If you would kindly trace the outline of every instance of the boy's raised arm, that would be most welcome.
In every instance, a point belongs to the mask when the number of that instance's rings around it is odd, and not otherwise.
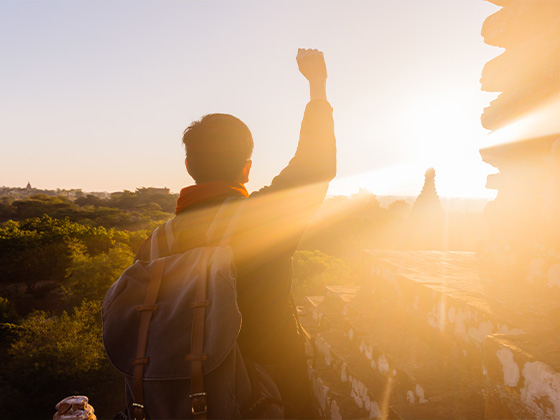
[[[311,184],[324,183],[324,194],[329,181],[336,175],[336,145],[331,107],[327,100],[326,89],[327,72],[323,52],[315,49],[299,49],[296,58],[299,70],[309,82],[310,90],[310,101],[307,105],[301,127],[298,147],[294,156],[286,167],[272,181],[270,185],[252,193],[252,197]]]

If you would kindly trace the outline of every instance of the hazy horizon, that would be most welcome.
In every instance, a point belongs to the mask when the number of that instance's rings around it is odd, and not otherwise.
[[[420,193],[420,191],[415,195],[406,195],[378,194],[365,188],[361,188],[359,191],[346,194],[335,194],[327,193],[325,200],[346,196],[348,197],[357,196],[365,192],[374,195],[382,207],[386,207],[395,201],[403,200],[410,204],[414,202]],[[64,191],[79,190],[86,194],[90,194],[105,193],[109,195],[115,193],[126,191],[134,192],[139,189],[146,188],[169,188],[166,186],[140,186],[129,190],[125,189],[108,191],[109,190],[90,190],[88,191],[81,188],[63,189],[65,188],[47,188],[41,189],[31,185],[32,188],[45,191]],[[449,202],[457,203],[466,202],[472,203],[476,208],[478,204],[491,202],[493,198],[464,197],[446,196],[438,195],[443,204]],[[1,185],[0,189],[9,188],[19,188],[24,189],[27,187],[9,186]],[[177,194],[181,191],[174,191],[170,189],[170,194]]]

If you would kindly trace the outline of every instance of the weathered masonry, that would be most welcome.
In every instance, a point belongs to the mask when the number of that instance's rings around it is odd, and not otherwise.
[[[481,120],[484,127],[492,131],[491,137],[503,144],[480,150],[483,160],[497,168],[500,172],[488,177],[487,188],[499,190],[497,198],[486,210],[493,241],[491,253],[499,253],[506,256],[501,263],[494,257],[494,272],[508,273],[509,278],[527,278],[533,271],[533,277],[545,274],[559,259],[560,215],[560,2],[556,0],[489,0],[502,8],[484,21],[482,32],[485,43],[506,50],[486,64],[482,72],[481,84],[483,91],[502,92],[484,111]]]
[[[310,374],[313,380],[318,411],[323,418],[461,419],[560,419],[560,352],[554,321],[548,316],[557,305],[544,288],[523,293],[512,284],[501,285],[480,278],[477,258],[474,253],[433,251],[367,251],[364,262],[368,277],[360,287],[328,287],[324,296],[307,297],[301,320],[311,331],[315,339],[315,359],[310,359]]]

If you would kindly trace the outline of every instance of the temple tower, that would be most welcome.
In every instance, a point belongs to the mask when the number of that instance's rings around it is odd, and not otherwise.
[[[429,168],[425,173],[425,178],[423,187],[413,206],[412,212],[416,213],[420,212],[425,213],[427,212],[441,216],[443,211],[435,184],[435,176],[436,174],[434,168]]]
[[[435,169],[429,168],[425,173],[425,178],[423,187],[412,208],[410,218],[410,224],[407,243],[409,249],[426,249],[437,250],[442,249],[444,242],[444,212],[435,185]]]

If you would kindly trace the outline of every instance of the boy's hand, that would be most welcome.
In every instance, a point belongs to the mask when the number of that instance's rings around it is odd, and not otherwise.
[[[296,58],[300,72],[302,73],[309,82],[325,82],[327,77],[327,72],[323,54],[321,51],[314,49],[298,49],[298,53]]]

